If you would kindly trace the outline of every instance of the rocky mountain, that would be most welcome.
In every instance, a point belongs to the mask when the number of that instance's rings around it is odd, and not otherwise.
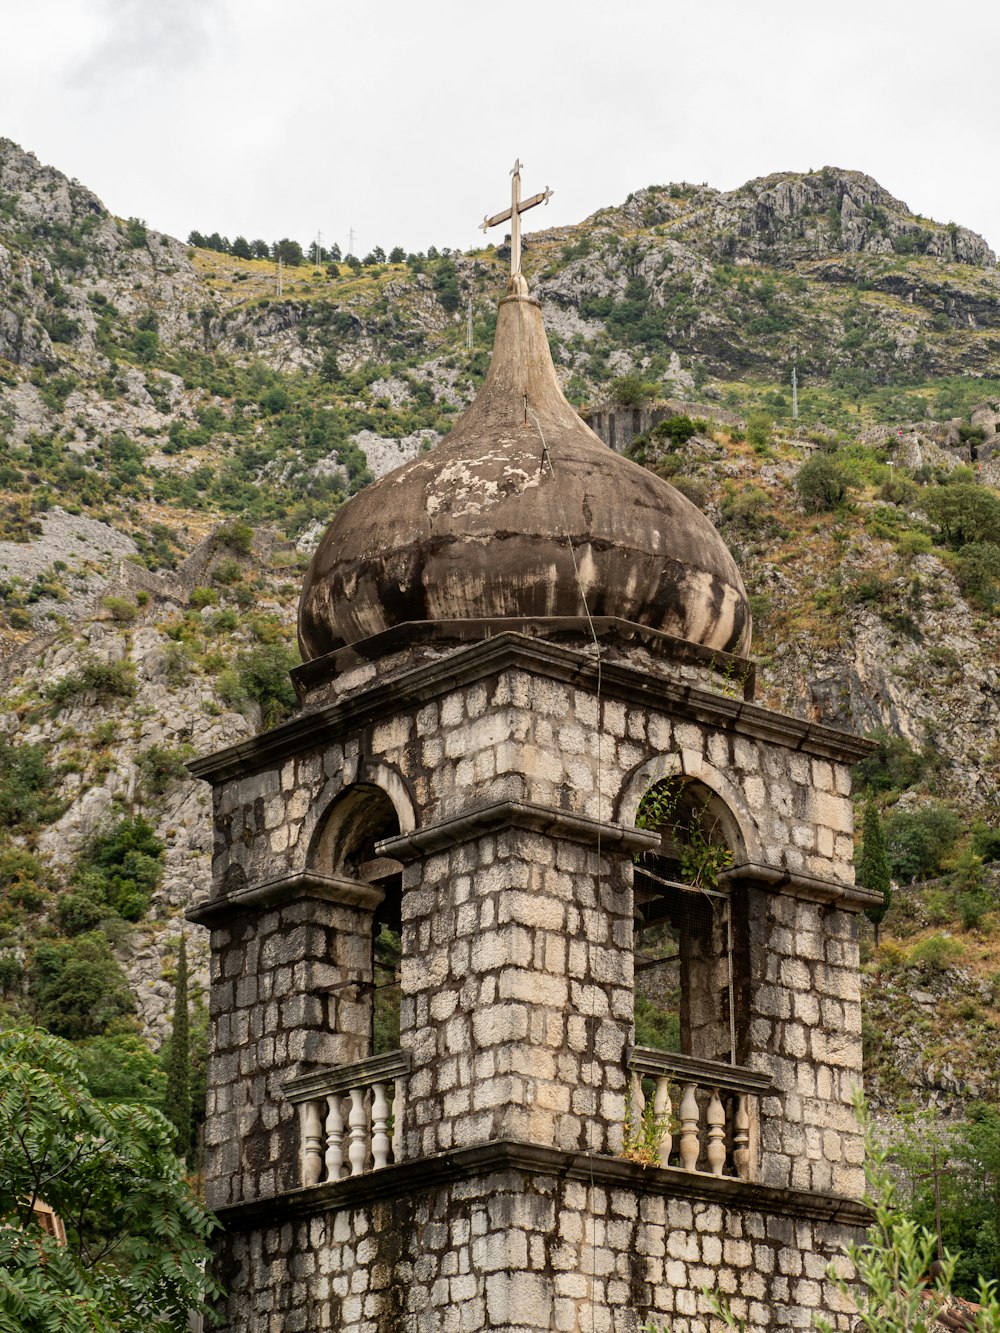
[[[487,363],[496,301],[504,286],[504,249],[409,256],[404,262],[286,267],[279,297],[274,263],[195,248],[108,213],[90,192],[3,139],[0,157],[0,721],[0,980],[7,1009],[28,1011],[81,1042],[129,1043],[135,1024],[154,1047],[167,1036],[182,908],[208,889],[208,794],[185,772],[184,760],[250,734],[289,710],[295,604],[305,562],[334,508],[366,481],[436,443],[479,383]],[[580,224],[528,236],[525,263],[568,394],[635,459],[669,477],[714,519],[737,555],[753,600],[759,700],[882,737],[858,789],[879,804],[901,887],[870,956],[869,1061],[876,1096],[958,1104],[972,1096],[1000,1097],[992,1060],[1000,998],[997,888],[1000,682],[1000,449],[1000,279],[989,246],[964,228],[917,217],[866,175],[830,169],[762,178],[728,193],[683,184],[647,188]],[[192,933],[195,970],[204,985],[204,943]],[[797,419],[788,378],[794,363],[799,382]]]

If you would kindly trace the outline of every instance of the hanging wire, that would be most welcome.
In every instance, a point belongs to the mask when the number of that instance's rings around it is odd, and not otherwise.
[[[564,511],[562,525],[572,561],[575,580],[594,646],[596,661],[597,753],[597,809],[598,823],[596,839],[597,888],[600,884],[602,844],[603,758],[602,735],[602,662],[600,645],[580,574],[575,548]],[[589,1207],[591,1222],[591,1264],[590,1285],[591,1331],[596,1329],[596,1216],[594,1201],[596,1188],[594,1166],[597,1106],[598,1099],[596,1082],[592,1081],[592,1109],[590,1130],[589,1171]],[[529,405],[526,393],[524,394],[524,409],[526,416],[530,416],[539,435],[544,460],[554,484],[557,483],[556,472],[538,416]],[[596,1010],[592,985],[587,1050],[591,1079],[595,1080],[595,1044]]]

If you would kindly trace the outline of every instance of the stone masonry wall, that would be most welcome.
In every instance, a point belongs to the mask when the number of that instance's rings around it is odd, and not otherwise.
[[[863,1193],[863,1142],[853,1104],[861,1073],[861,1018],[857,918],[846,911],[751,887],[748,917],[753,968],[749,994],[747,1066],[771,1073],[774,1087],[761,1101],[762,1151],[759,1179],[769,1185],[828,1191],[855,1199]]]
[[[638,1333],[648,1319],[677,1333],[704,1333],[716,1325],[702,1293],[706,1287],[726,1299],[748,1333],[813,1328],[816,1312],[824,1312],[836,1330],[852,1328],[848,1306],[826,1274],[831,1261],[844,1272],[843,1246],[860,1237],[857,1228],[702,1200],[667,1197],[644,1188],[613,1187],[538,1173],[505,1171],[406,1196],[226,1237],[221,1280],[228,1289],[231,1333],[439,1333]]]
[[[849,767],[780,744],[778,725],[774,741],[736,733],[729,727],[733,709],[723,706],[717,719],[657,707],[655,691],[641,708],[607,695],[598,703],[593,690],[511,669],[422,704],[405,704],[391,717],[369,721],[350,735],[313,747],[216,788],[214,882],[219,893],[233,883],[258,883],[305,868],[313,838],[333,798],[352,782],[394,778],[423,825],[492,801],[527,800],[631,826],[642,791],[659,777],[677,771],[717,788],[740,822],[748,852],[768,864],[853,884],[853,849]]]
[[[404,885],[401,1045],[414,1053],[407,1095],[407,1158],[504,1138],[568,1149],[620,1152],[625,1111],[625,1054],[631,1039],[633,1008],[632,913],[627,871],[620,861],[562,837],[513,828],[497,834],[484,834],[407,869]]]
[[[371,916],[363,910],[302,898],[280,908],[244,915],[227,927],[212,931],[210,1006],[211,1031],[206,1132],[206,1188],[211,1209],[293,1188],[299,1183],[298,1134],[294,1110],[281,1091],[283,1080],[322,1066],[346,1064],[368,1054],[370,1008],[351,988],[324,995],[320,989],[348,978],[371,979]]]

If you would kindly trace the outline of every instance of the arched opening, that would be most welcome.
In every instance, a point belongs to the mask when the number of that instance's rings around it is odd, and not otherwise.
[[[733,863],[740,846],[738,825],[723,801],[703,783],[677,773],[653,783],[639,803],[635,824],[660,835],[660,846],[637,857],[634,869],[635,1045],[730,1064],[739,1063],[745,1044],[743,1025],[747,933],[741,914],[742,900],[724,880],[724,871]]]
[[[381,840],[400,833],[400,821],[394,804],[382,789],[368,782],[352,785],[333,803],[314,842],[310,857],[311,868],[342,879],[360,882],[380,894],[377,904],[366,913],[371,917],[367,930],[369,958],[363,975],[350,978],[340,985],[365,1005],[368,1021],[368,1054],[376,1055],[399,1048],[399,983],[401,915],[401,868],[398,862],[377,854],[376,846]]]

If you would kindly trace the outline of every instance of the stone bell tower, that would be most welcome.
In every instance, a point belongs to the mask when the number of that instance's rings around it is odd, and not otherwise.
[[[648,1319],[693,1333],[710,1325],[702,1289],[723,1293],[751,1331],[810,1327],[817,1310],[851,1327],[825,1268],[863,1223],[860,1139],[850,1103],[861,1073],[857,917],[869,897],[853,885],[849,767],[866,747],[846,734],[754,705],[747,596],[732,557],[707,519],[665,481],[608,451],[563,398],[554,372],[539,307],[516,270],[499,312],[492,366],[477,398],[441,446],[365,489],[337,513],[307,573],[299,611],[301,712],[289,723],[191,766],[213,786],[216,838],[212,897],[189,915],[211,929],[213,968],[207,1152],[208,1200],[223,1224],[217,1257],[228,1333],[637,1330]],[[663,1049],[635,1044],[637,977],[648,966],[678,997],[676,1033]],[[384,1029],[385,997],[398,995],[398,1033]],[[377,966],[385,939],[399,941],[390,968]],[[673,941],[651,964],[642,941]],[[669,814],[649,819],[649,792]]]

